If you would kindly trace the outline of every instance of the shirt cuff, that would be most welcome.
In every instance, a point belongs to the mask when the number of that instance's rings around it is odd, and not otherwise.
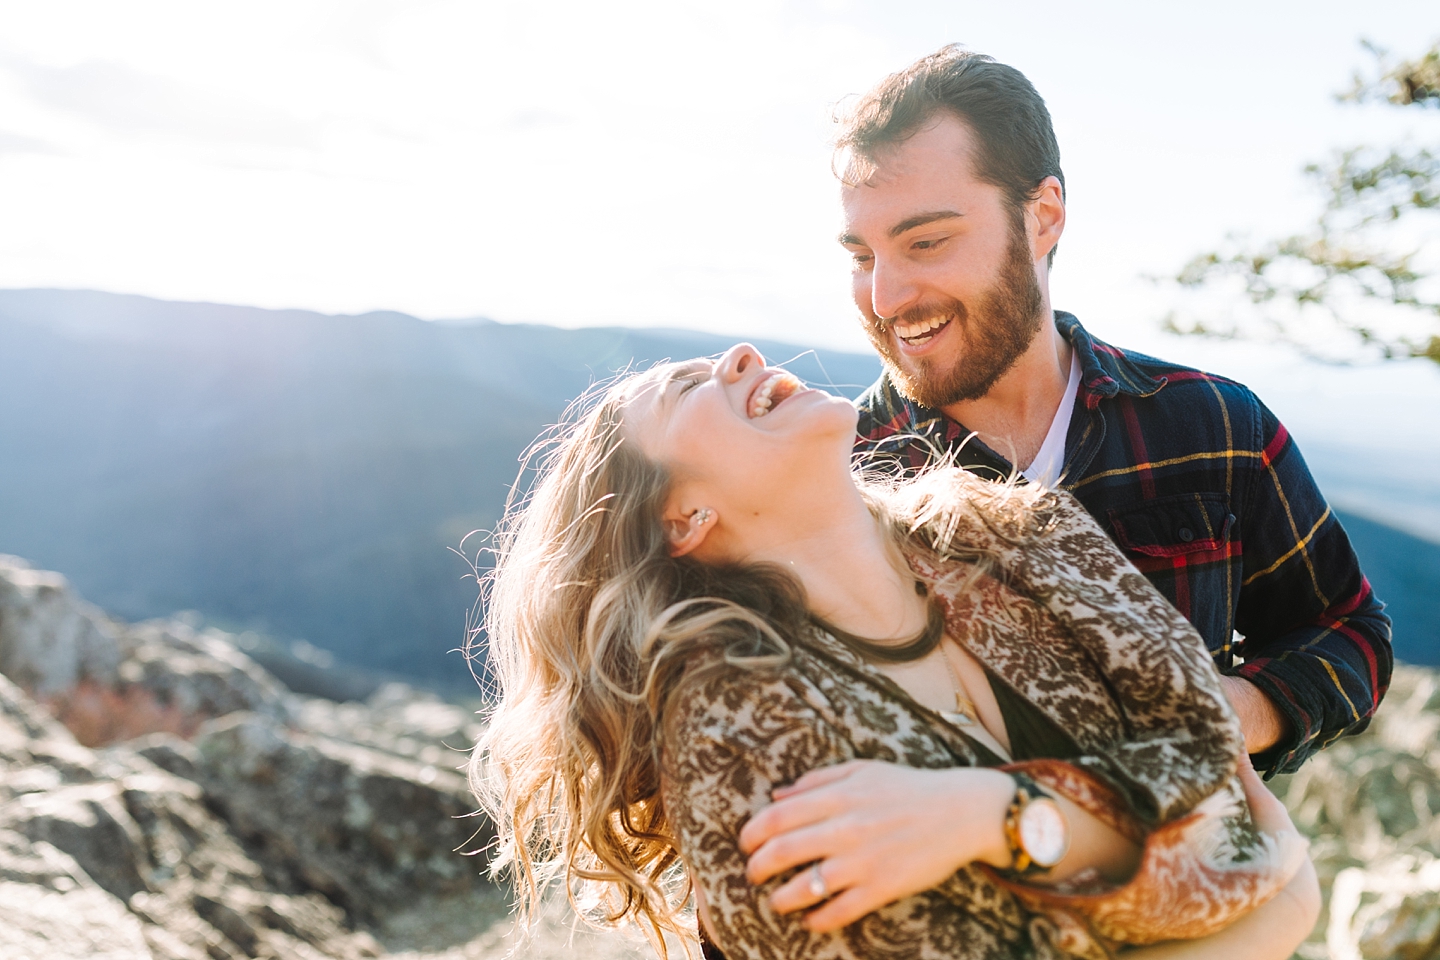
[[[1108,883],[1092,871],[1054,888],[1025,883],[987,866],[983,869],[1033,911],[1051,918],[1064,948],[1081,956],[1096,955],[1118,943],[1134,945],[1200,937],[1221,929],[1275,896],[1288,883],[1305,852],[1305,842],[1296,834],[1272,838],[1254,830],[1238,777],[1231,780],[1188,813],[1148,831],[1114,788],[1070,763],[1037,759],[1001,768],[1019,770],[1143,846],[1136,874],[1121,884]]]
[[[1319,749],[1320,726],[1316,719],[1301,710],[1296,701],[1296,692],[1291,684],[1272,676],[1262,665],[1242,665],[1225,673],[1249,681],[1266,696],[1287,721],[1287,732],[1273,745],[1260,753],[1251,755],[1251,761],[1257,772],[1268,780],[1279,774],[1293,773],[1312,755]],[[1291,680],[1303,682],[1298,676]]]

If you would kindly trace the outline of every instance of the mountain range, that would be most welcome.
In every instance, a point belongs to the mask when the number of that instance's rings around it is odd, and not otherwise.
[[[353,316],[167,301],[92,291],[11,290],[0,295],[0,550],[64,572],[91,600],[131,621],[192,609],[218,627],[309,644],[302,649],[366,669],[412,677],[443,689],[474,689],[459,649],[476,588],[466,562],[452,552],[470,532],[495,525],[525,448],[591,383],[628,367],[722,351],[732,338],[678,330],[611,328],[566,329],[475,320],[436,323],[389,311]],[[1344,519],[1372,581],[1397,621],[1396,654],[1413,662],[1440,665],[1440,546],[1387,524],[1348,514]],[[759,341],[761,350],[810,382],[853,397],[879,374],[875,357]]]

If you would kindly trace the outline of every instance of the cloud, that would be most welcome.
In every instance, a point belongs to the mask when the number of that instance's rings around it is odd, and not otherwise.
[[[201,140],[286,147],[310,147],[312,131],[296,118],[275,110],[260,109],[241,103],[220,92],[145,73],[114,62],[92,60],[68,67],[51,67],[12,57],[3,58],[0,65],[18,79],[26,93],[41,105],[76,115],[109,130],[126,135],[169,135]]]
[[[54,146],[47,142],[26,136],[0,131],[0,156],[15,154],[56,154],[60,152]]]
[[[521,132],[544,128],[569,126],[574,124],[574,118],[559,113],[543,109],[533,109],[514,114],[503,123],[503,127],[514,131]]]

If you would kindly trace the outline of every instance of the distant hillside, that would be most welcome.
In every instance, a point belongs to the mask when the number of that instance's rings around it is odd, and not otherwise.
[[[86,596],[123,618],[137,620],[193,608],[221,628],[261,630],[283,640],[303,639],[351,663],[440,682],[467,683],[456,648],[475,589],[462,562],[449,551],[469,531],[494,525],[522,449],[588,384],[629,364],[707,354],[730,346],[732,338],[677,331],[434,323],[391,312],[345,317],[208,304],[172,303],[94,291],[0,291],[0,550],[64,572]],[[1372,580],[1399,620],[1397,651],[1414,662],[1440,664],[1440,548],[1384,526],[1347,517]],[[804,379],[853,395],[875,378],[879,364],[870,356],[818,350],[789,365]],[[804,348],[761,342],[771,360],[800,356]]]
[[[1387,605],[1387,613],[1395,623],[1394,648],[1397,657],[1412,663],[1440,667],[1440,544],[1417,538],[1386,525],[1352,514],[1337,512],[1362,562],[1362,566],[1377,594]]]
[[[676,331],[555,328],[491,323],[441,324],[389,312],[346,317],[207,304],[173,303],[92,291],[0,291],[0,549],[65,572],[87,597],[130,620],[194,608],[219,625],[304,639],[353,663],[438,680],[463,677],[464,666],[454,654],[475,589],[463,563],[448,550],[472,530],[494,525],[522,450],[590,383],[628,365],[707,354],[731,346],[732,338]],[[770,360],[787,360],[800,377],[854,395],[878,375],[871,357],[760,342]]]

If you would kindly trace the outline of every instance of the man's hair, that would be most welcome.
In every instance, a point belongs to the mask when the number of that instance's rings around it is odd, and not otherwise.
[[[837,168],[837,175],[850,186],[864,182],[874,171],[876,154],[883,148],[905,142],[941,112],[954,114],[974,132],[978,143],[973,174],[982,181],[999,187],[1013,212],[1036,197],[1040,182],[1052,175],[1060,181],[1063,200],[1065,183],[1051,117],[1040,94],[1019,70],[953,43],[887,77],[838,118],[839,130],[835,143],[838,157],[849,154],[844,169]]]

